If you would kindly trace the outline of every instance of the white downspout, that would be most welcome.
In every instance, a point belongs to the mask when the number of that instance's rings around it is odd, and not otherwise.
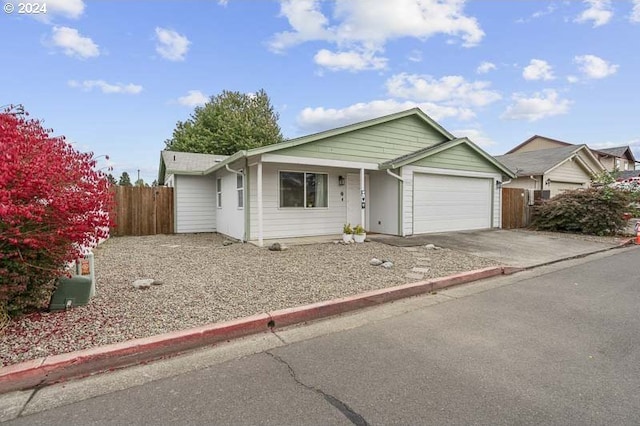
[[[363,228],[366,228],[365,223],[365,202],[366,198],[365,187],[365,177],[364,168],[360,168],[360,183],[361,205],[361,219],[360,223]]]
[[[228,164],[225,164],[225,166],[226,170],[232,173],[234,173],[240,175],[244,177],[244,173],[240,171],[231,169]]]
[[[386,169],[387,174],[403,182],[404,182],[404,179],[400,176],[392,172],[391,171],[390,169]]]
[[[260,159],[257,164],[257,209],[258,241],[258,246],[263,248],[263,171],[262,162]]]

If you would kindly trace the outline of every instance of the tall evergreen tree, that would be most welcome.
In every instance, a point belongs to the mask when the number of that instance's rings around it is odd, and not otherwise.
[[[176,151],[229,155],[241,150],[249,149],[281,142],[283,139],[280,128],[277,122],[279,117],[275,111],[266,92],[262,89],[254,94],[246,94],[234,91],[224,91],[220,94],[212,97],[204,106],[195,108],[189,119],[183,122],[179,121],[173,132],[172,138],[165,141],[166,149]]]

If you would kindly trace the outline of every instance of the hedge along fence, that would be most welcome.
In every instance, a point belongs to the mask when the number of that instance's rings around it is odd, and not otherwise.
[[[599,188],[592,188],[567,191],[541,204],[534,209],[534,219],[533,226],[541,230],[573,232],[596,235],[612,235],[620,232],[627,226],[625,214],[637,215],[637,203],[640,197],[640,193],[632,192],[604,186]]]

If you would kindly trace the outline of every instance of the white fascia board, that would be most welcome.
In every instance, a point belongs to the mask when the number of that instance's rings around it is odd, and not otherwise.
[[[378,164],[374,163],[356,162],[349,161],[314,158],[307,157],[287,156],[275,154],[262,154],[262,162],[295,164],[320,166],[341,168],[354,169],[378,170]]]
[[[502,177],[502,173],[494,173],[471,171],[448,169],[434,168],[419,166],[406,166],[402,167],[408,171],[416,173],[423,173],[445,175],[450,175],[454,176],[467,177],[488,178],[500,180]]]

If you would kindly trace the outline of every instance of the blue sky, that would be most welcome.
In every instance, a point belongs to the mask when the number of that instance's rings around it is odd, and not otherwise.
[[[225,89],[250,93],[264,87],[279,115],[284,137],[294,137],[418,106],[456,136],[467,136],[492,154],[501,154],[534,134],[597,147],[630,145],[640,159],[640,54],[640,0],[534,1],[395,0],[201,1],[117,1],[47,0],[47,14],[19,14],[17,1],[13,12],[0,14],[0,36],[4,41],[1,53],[0,104],[22,103],[33,117],[44,119],[46,126],[67,137],[80,150],[109,155],[115,177],[125,170],[135,179],[138,170],[147,183],[156,178],[159,156],[177,121],[187,119],[195,106]]]

